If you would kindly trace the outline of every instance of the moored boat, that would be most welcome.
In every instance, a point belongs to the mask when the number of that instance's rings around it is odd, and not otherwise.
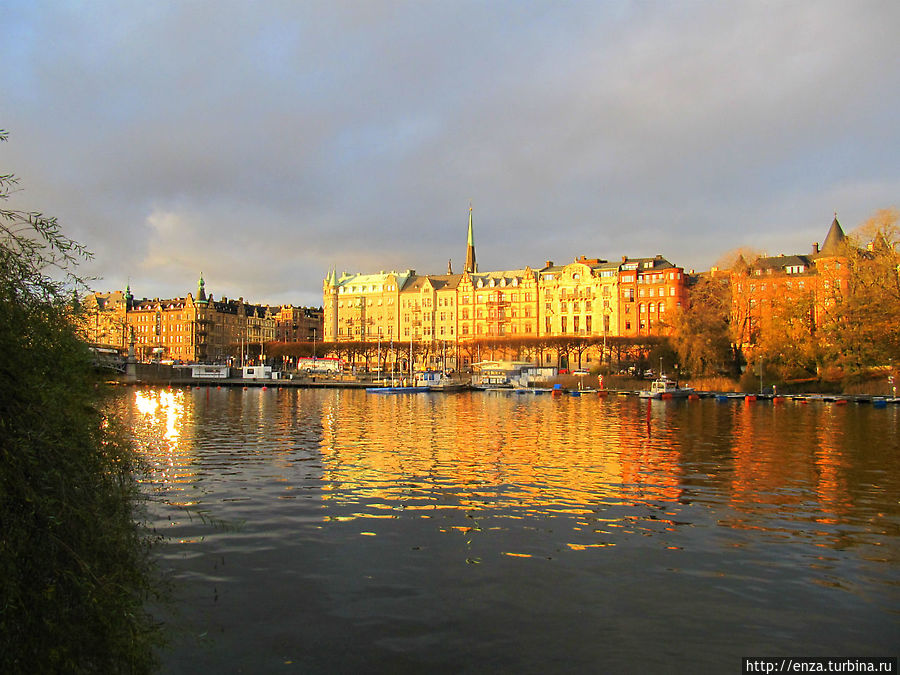
[[[430,391],[427,386],[387,386],[383,387],[367,387],[365,392],[376,394],[405,394],[420,393]]]
[[[640,398],[660,399],[667,398],[686,398],[695,392],[693,388],[685,387],[679,387],[677,383],[663,376],[653,381],[649,390],[643,390],[638,393]]]

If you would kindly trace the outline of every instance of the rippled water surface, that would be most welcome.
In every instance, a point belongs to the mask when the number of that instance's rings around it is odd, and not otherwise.
[[[212,389],[124,389],[115,409],[133,429],[153,471],[145,481],[152,521],[167,538],[158,555],[176,581],[171,648],[163,655],[165,672],[519,672],[740,672],[741,655],[896,655],[900,634],[900,408],[827,404],[659,401],[475,393],[378,396],[350,390]]]

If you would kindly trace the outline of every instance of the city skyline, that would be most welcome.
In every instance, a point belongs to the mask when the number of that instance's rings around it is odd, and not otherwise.
[[[161,3],[143,6],[12,3],[5,18],[9,38],[0,46],[4,100],[0,126],[9,132],[1,171],[17,173],[21,186],[8,205],[57,216],[65,232],[97,254],[82,271],[100,277],[95,290],[131,289],[137,296],[176,297],[193,288],[201,271],[217,297],[244,297],[263,304],[321,305],[321,281],[328,270],[416,269],[422,275],[464,269],[470,200],[480,269],[508,269],[577,257],[663,256],[686,269],[708,269],[724,252],[744,245],[775,255],[802,252],[819,239],[835,210],[848,233],[879,209],[898,205],[900,131],[892,119],[900,96],[900,48],[889,31],[900,22],[900,8],[889,2],[812,2],[773,7],[762,3],[610,4],[577,3],[561,8],[540,3],[442,4],[349,3],[292,7]]]

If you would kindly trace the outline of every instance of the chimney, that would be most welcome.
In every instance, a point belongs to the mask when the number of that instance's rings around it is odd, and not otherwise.
[[[814,241],[812,249],[812,254],[815,255],[819,253],[819,243]]]
[[[549,268],[550,267],[554,266],[554,264],[552,260],[547,260],[545,266]]]
[[[628,262],[627,261],[627,255],[623,255],[622,258],[622,263]]]

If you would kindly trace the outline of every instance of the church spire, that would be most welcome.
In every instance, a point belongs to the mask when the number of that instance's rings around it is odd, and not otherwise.
[[[198,284],[198,298],[197,296],[198,301],[206,301],[205,282],[203,278],[201,273]]]
[[[470,202],[469,209],[468,230],[465,268],[464,272],[473,273],[477,272],[477,266],[475,254],[475,250],[473,230],[473,222],[472,207]]]

